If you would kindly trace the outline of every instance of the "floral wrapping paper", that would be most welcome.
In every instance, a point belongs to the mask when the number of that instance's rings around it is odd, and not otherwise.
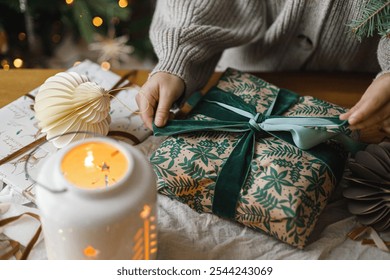
[[[321,212],[324,208],[337,182],[336,178],[326,164],[308,152],[275,137],[269,135],[265,137],[256,137],[255,150],[248,176],[244,185],[239,194],[234,220],[253,229],[263,231],[288,244],[301,248],[305,246]],[[214,132],[203,131],[176,135],[168,137],[152,155],[150,159],[158,178],[157,185],[160,193],[182,202],[198,212],[212,213],[212,205],[214,194],[214,187],[220,171],[226,160],[242,134],[234,132]],[[270,84],[252,75],[228,68],[216,87],[241,97],[244,101],[255,106],[258,112],[264,112],[275,98],[279,90],[276,86]],[[337,116],[345,110],[340,107],[309,96],[299,98],[298,102],[287,110],[283,116],[308,116],[322,117]],[[330,142],[334,149],[345,156],[344,152],[337,143]],[[189,118],[200,120],[206,120],[210,118],[202,115],[193,115]]]

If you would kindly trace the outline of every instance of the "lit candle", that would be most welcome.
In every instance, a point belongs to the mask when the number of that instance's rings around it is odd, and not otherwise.
[[[61,163],[61,170],[65,178],[71,183],[77,187],[89,189],[108,187],[116,183],[123,178],[129,168],[129,163],[125,156],[118,148],[103,142],[89,142],[75,147],[68,152],[64,157]]]
[[[36,196],[37,203],[40,210],[47,255],[49,259],[155,259],[157,251],[156,180],[150,164],[141,152],[129,145],[107,138],[93,138],[77,142],[60,150],[47,159],[42,165],[38,179],[41,186],[37,185]]]

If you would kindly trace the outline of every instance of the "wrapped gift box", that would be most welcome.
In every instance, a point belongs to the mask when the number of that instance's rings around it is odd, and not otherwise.
[[[166,127],[153,129],[156,135],[170,135],[152,155],[151,160],[158,178],[158,188],[159,192],[186,204],[198,212],[213,213],[225,218],[231,219],[256,230],[261,230],[287,243],[300,248],[305,246],[320,214],[342,174],[347,154],[343,147],[356,148],[348,136],[349,132],[344,122],[339,121],[338,116],[344,112],[343,108],[309,96],[302,97],[285,89],[280,89],[252,75],[228,68],[216,87],[212,89],[203,97],[195,93],[188,104],[197,104],[188,119],[170,121]]]

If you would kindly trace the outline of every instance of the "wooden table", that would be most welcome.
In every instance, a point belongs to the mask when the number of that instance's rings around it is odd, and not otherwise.
[[[256,73],[256,75],[271,83],[281,87],[287,88],[302,95],[311,95],[330,102],[349,108],[356,103],[374,78],[374,74],[348,73],[318,73],[292,72],[285,72],[281,73]],[[0,69],[0,108],[40,85],[49,77],[63,70],[59,69],[15,69],[7,71]],[[129,79],[134,83],[141,86],[146,80],[148,76],[148,71],[136,71]],[[210,87],[211,85],[215,84],[221,73],[215,73],[210,80],[206,88]],[[378,141],[377,136],[368,131],[369,140],[374,142]],[[124,75],[129,70],[114,70],[117,74]],[[378,137],[383,137],[383,135],[379,135]]]

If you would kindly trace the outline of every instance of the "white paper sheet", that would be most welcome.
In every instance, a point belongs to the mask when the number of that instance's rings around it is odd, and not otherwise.
[[[0,159],[3,158],[36,140],[44,136],[40,131],[32,109],[34,100],[26,96],[22,96],[13,102],[0,109],[0,117],[1,121],[0,130]],[[140,141],[142,141],[152,133],[145,128],[139,115],[132,114],[127,107],[134,111],[138,109],[135,99],[136,94],[138,93],[139,87],[135,85],[132,88],[119,92],[116,99],[112,99],[110,112],[111,118],[110,131],[119,131],[130,133]],[[29,152],[0,166],[0,180],[18,192],[25,195],[30,200],[34,200],[34,188],[33,183],[25,178],[24,168],[27,156]],[[68,70],[73,71],[88,76],[91,81],[95,82],[107,90],[112,88],[113,85],[120,80],[120,76],[112,72],[103,69],[97,64],[87,60]],[[48,156],[57,150],[53,146],[46,144],[35,153],[29,162],[29,170],[33,173],[38,171],[39,165]],[[38,88],[28,93],[33,96],[38,93]]]

